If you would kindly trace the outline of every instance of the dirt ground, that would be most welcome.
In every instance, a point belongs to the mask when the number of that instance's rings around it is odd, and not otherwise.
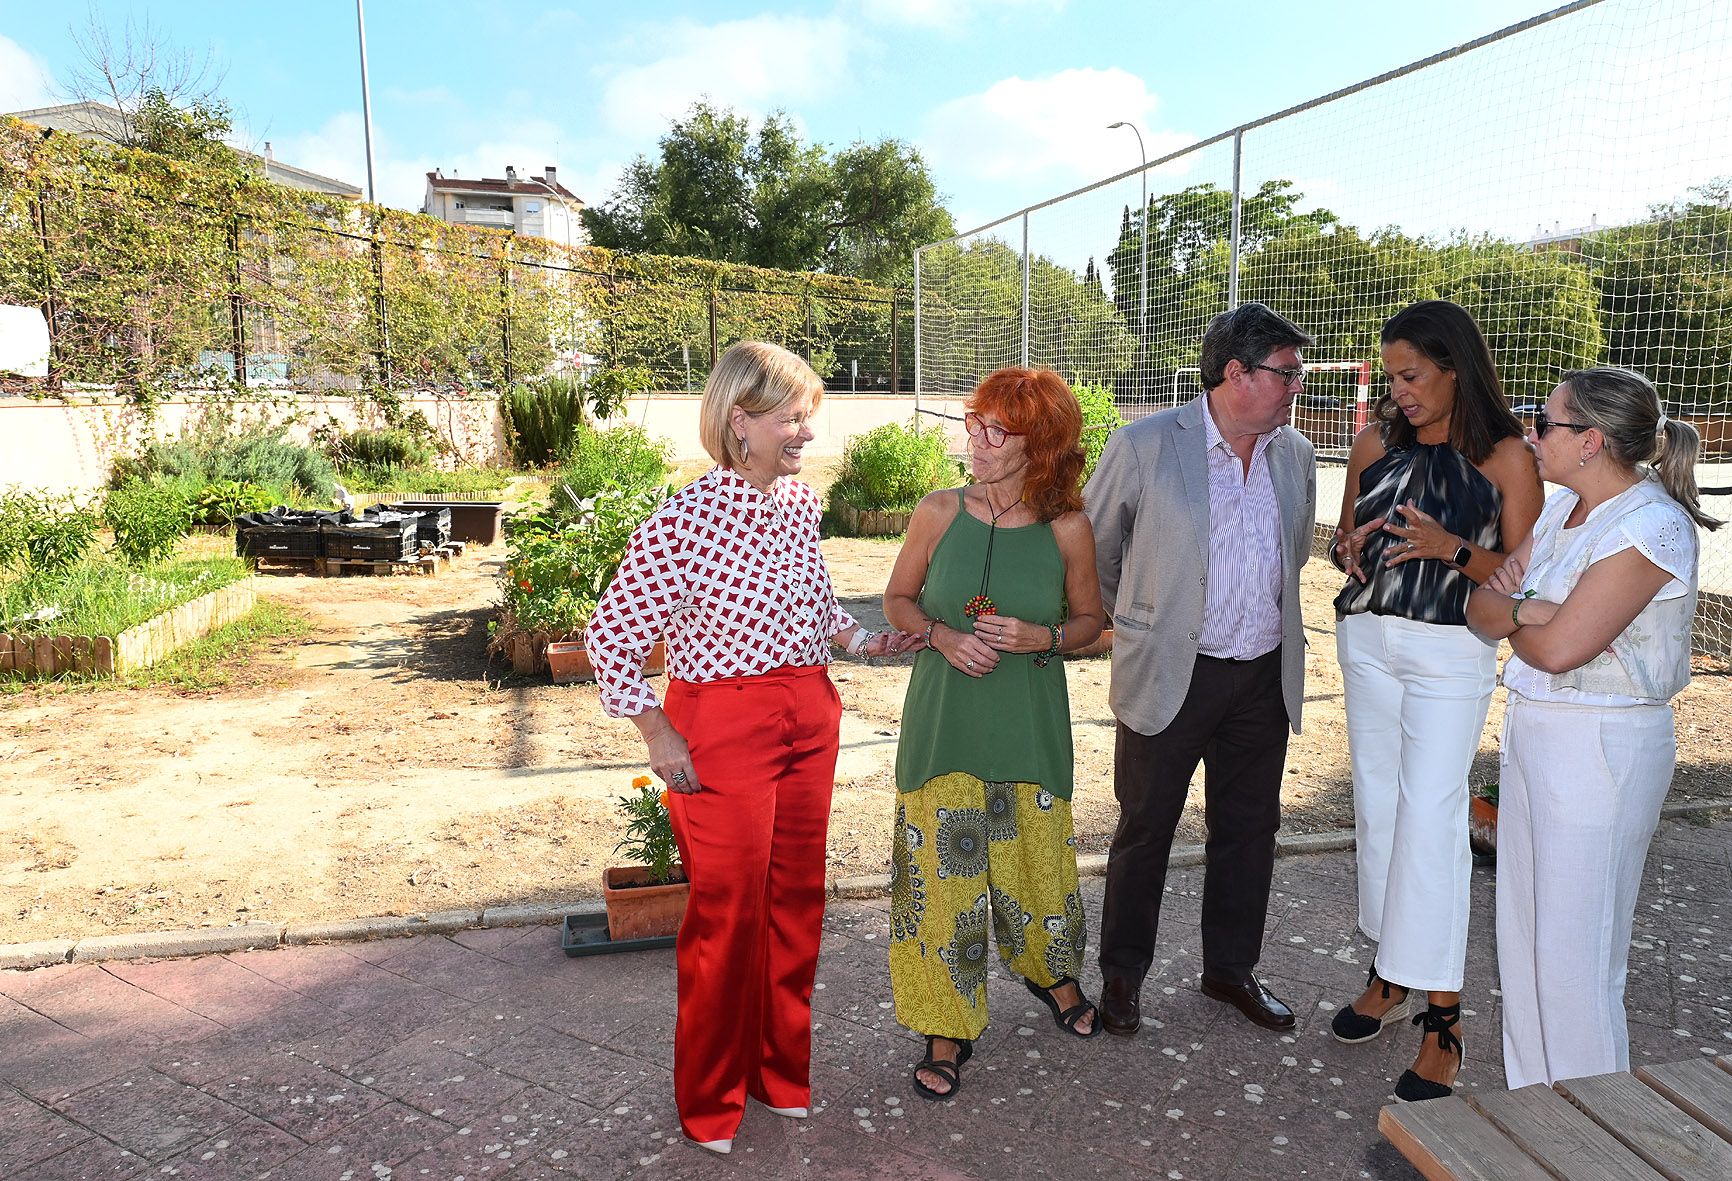
[[[63,692],[50,686],[0,698],[0,943],[258,920],[287,923],[593,896],[621,826],[613,802],[646,767],[635,729],[601,714],[595,687],[513,677],[483,656],[502,547],[471,552],[440,577],[260,577],[261,593],[309,614],[311,636],[255,656],[234,686],[204,695],[152,689]],[[841,658],[833,670],[847,708],[830,841],[833,874],[880,872],[887,866],[894,749],[910,658],[873,666]],[[1291,743],[1284,797],[1286,827],[1303,833],[1348,828],[1353,821],[1330,600],[1339,577],[1321,560],[1306,567],[1304,608],[1310,639],[1305,732]],[[1077,758],[1075,813],[1080,849],[1105,850],[1117,816],[1111,790],[1112,721],[1106,705],[1110,657],[1068,662]],[[1732,797],[1732,741],[1723,722],[1732,699],[1729,677],[1704,668],[1678,702],[1680,762],[1674,797]],[[869,625],[882,626],[879,598],[897,543],[840,538],[824,544],[833,579],[848,608]],[[1501,689],[1475,769],[1475,782],[1495,780]],[[1183,833],[1202,837],[1197,787]]]

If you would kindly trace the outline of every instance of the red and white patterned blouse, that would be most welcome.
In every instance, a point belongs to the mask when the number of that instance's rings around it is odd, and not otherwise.
[[[718,466],[675,494],[634,532],[628,551],[590,621],[584,639],[600,688],[601,705],[609,716],[628,718],[660,704],[640,669],[657,639],[666,640],[666,671],[671,678],[696,682],[830,663],[830,638],[857,622],[838,604],[819,546],[820,502],[812,488],[788,477],[778,478],[767,496],[734,471]]]

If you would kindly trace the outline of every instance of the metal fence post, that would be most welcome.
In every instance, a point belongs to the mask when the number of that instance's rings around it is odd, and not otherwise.
[[[232,276],[232,285],[229,297],[231,321],[231,349],[234,360],[234,372],[236,383],[244,389],[246,383],[246,372],[245,368],[246,346],[244,323],[244,304],[241,289],[243,278],[241,246],[240,217],[236,214],[231,217],[229,229],[229,243],[233,259]]]
[[[1241,239],[1242,199],[1242,156],[1243,130],[1237,130],[1233,136],[1234,151],[1233,161],[1232,201],[1228,300],[1230,310],[1239,305],[1239,278]]]
[[[384,245],[382,237],[383,219],[376,207],[371,218],[372,231],[370,244],[375,287],[376,367],[380,388],[388,390],[390,383],[390,373],[387,308],[384,267]]]
[[[511,319],[512,311],[511,243],[508,238],[500,260],[500,272],[502,367],[504,381],[508,386],[513,380]]]
[[[1021,355],[1020,364],[1026,368],[1029,363],[1030,308],[1030,278],[1031,268],[1029,244],[1029,215],[1025,211],[1021,218],[1022,226],[1021,320]],[[977,380],[981,375],[975,374]]]
[[[899,353],[898,320],[899,298],[898,293],[892,290],[890,318],[890,344],[889,367],[890,391],[893,396],[899,393]]]
[[[718,361],[717,290],[712,286],[708,294],[709,363],[712,373]]]
[[[914,256],[913,283],[914,339],[914,379],[913,386],[915,413],[918,417],[922,382],[922,317],[921,288],[922,276],[921,265],[923,249],[916,249]]]
[[[34,220],[42,251],[42,266],[41,275],[43,306],[49,337],[48,381],[51,386],[58,383],[59,326],[54,285],[54,270],[50,236],[47,223],[46,207],[47,195],[45,189],[39,188],[35,191]]]

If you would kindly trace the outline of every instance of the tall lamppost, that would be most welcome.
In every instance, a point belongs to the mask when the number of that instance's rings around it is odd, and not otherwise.
[[[1138,325],[1138,390],[1139,396],[1145,393],[1144,362],[1146,355],[1148,273],[1147,268],[1147,222],[1149,214],[1147,191],[1147,159],[1142,136],[1136,125],[1125,121],[1119,121],[1108,125],[1108,129],[1128,128],[1136,135],[1142,167],[1140,174],[1142,192],[1139,219],[1139,264],[1140,286]]]
[[[572,216],[570,207],[566,200],[544,178],[531,176],[526,178],[529,183],[538,184],[544,189],[561,205],[565,223],[565,245],[568,251],[573,248],[572,239]]]
[[[368,202],[376,204],[374,177],[374,156],[371,129],[371,119],[364,21],[363,0],[356,0],[358,41],[359,47],[363,109],[363,121],[366,156]]]

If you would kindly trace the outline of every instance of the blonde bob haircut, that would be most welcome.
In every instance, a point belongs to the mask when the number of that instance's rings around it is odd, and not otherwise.
[[[814,411],[824,395],[822,381],[800,356],[776,344],[758,341],[740,341],[725,349],[706,382],[700,406],[699,423],[700,442],[720,466],[736,469],[744,465],[740,442],[732,429],[732,413],[736,407],[753,416],[780,410],[802,396],[810,396]]]

